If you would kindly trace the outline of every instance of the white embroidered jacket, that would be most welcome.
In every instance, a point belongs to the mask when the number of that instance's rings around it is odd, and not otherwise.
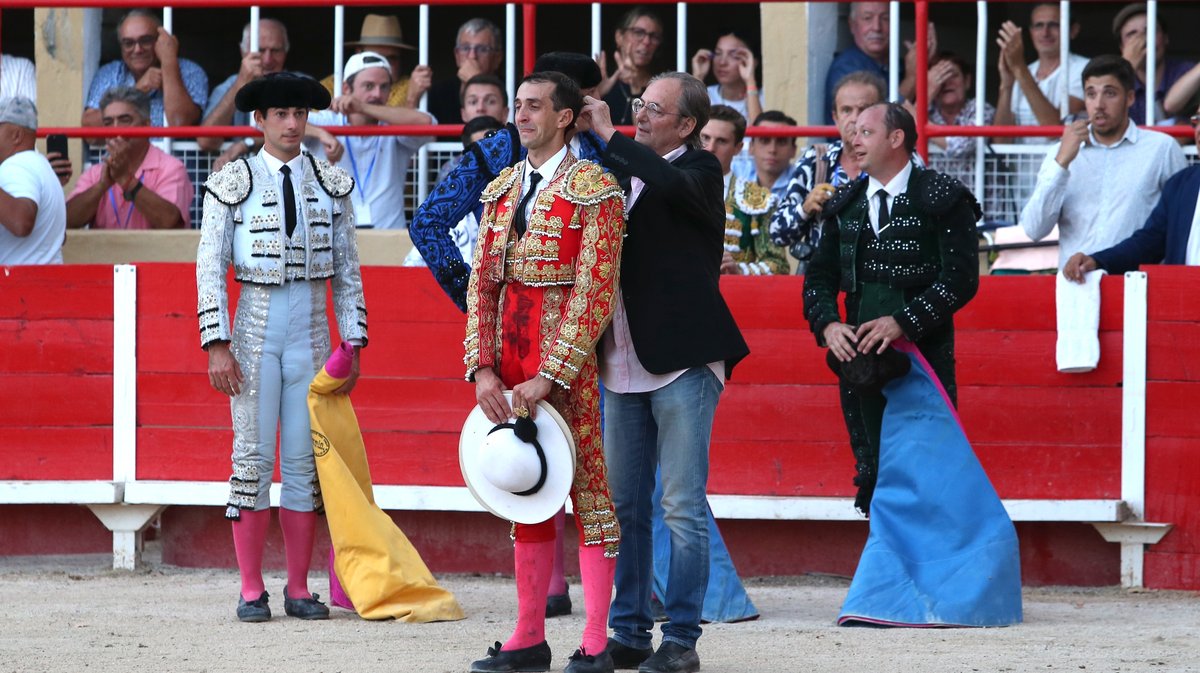
[[[297,211],[298,225],[290,241],[285,232],[282,198],[263,160],[257,155],[232,161],[206,180],[201,237],[197,254],[198,313],[201,345],[231,340],[226,281],[229,264],[233,264],[236,281],[281,286],[285,281],[332,279],[333,302],[341,338],[367,340],[366,312],[357,249],[354,214],[350,196],[355,184],[347,172],[306,153],[299,185],[303,206]]]

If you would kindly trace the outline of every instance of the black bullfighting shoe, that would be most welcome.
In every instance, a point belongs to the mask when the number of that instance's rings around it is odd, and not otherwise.
[[[246,601],[239,593],[239,601],[236,613],[237,617],[240,621],[253,623],[256,622],[264,622],[270,620],[271,616],[271,612],[268,603],[269,595],[265,590],[258,598],[252,601]]]
[[[289,616],[305,620],[323,620],[329,618],[329,608],[318,600],[318,594],[312,594],[310,598],[295,599],[289,598],[286,586],[284,590],[285,600],[285,613]]]
[[[502,645],[497,641],[494,646],[488,648],[488,657],[471,663],[470,673],[536,673],[549,671],[552,657],[550,648],[546,640],[530,647],[505,651],[501,649]]]

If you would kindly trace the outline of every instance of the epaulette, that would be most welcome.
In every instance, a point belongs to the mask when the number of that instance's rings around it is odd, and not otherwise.
[[[235,206],[245,201],[251,193],[253,186],[253,178],[248,164],[245,157],[241,157],[229,162],[220,170],[211,174],[204,183],[204,190],[211,194],[224,205]]]
[[[976,198],[964,184],[953,176],[930,169],[913,169],[920,170],[916,178],[913,199],[918,208],[932,215],[940,215],[946,213],[963,199],[967,199],[978,220],[982,215],[982,210]]]
[[[505,168],[495,179],[490,182],[481,194],[480,201],[486,203],[495,201],[508,192],[512,185],[520,175],[519,164]]]
[[[316,158],[312,155],[306,153],[311,164],[318,182],[326,193],[332,198],[343,198],[351,193],[355,185],[354,180],[348,172],[341,168],[333,165],[325,160]]]
[[[867,176],[865,174],[858,179],[842,185],[838,187],[833,195],[825,204],[822,210],[822,217],[827,218],[835,216],[848,205],[854,201],[857,197],[865,188],[868,182]]]
[[[775,205],[773,196],[769,190],[759,185],[756,181],[740,180],[734,194],[734,203],[740,211],[748,215],[761,215],[766,213]]]
[[[579,160],[567,169],[567,173],[564,179],[563,196],[572,203],[587,206],[594,205],[614,196],[623,196],[623,191],[615,178],[604,172],[598,164],[587,160]]]

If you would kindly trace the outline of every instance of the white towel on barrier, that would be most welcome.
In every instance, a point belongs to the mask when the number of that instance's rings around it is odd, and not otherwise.
[[[1100,313],[1100,281],[1105,272],[1100,269],[1086,273],[1083,284],[1068,280],[1060,270],[1057,277],[1056,292],[1057,330],[1056,358],[1058,371],[1065,373],[1082,373],[1095,370],[1100,358],[1098,332]]]

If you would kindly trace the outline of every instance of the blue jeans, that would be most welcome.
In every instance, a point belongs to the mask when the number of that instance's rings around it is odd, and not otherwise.
[[[622,533],[615,579],[616,595],[611,607],[609,624],[617,641],[629,647],[650,648],[653,623],[649,598],[653,585],[653,543],[651,522],[656,469],[661,469],[663,517],[670,533],[671,556],[666,596],[661,597],[670,621],[662,627],[663,639],[693,649],[701,633],[701,612],[709,574],[709,539],[707,498],[708,456],[713,418],[723,385],[708,366],[690,369],[668,385],[652,392],[620,394],[605,389],[604,441],[610,489]]]

